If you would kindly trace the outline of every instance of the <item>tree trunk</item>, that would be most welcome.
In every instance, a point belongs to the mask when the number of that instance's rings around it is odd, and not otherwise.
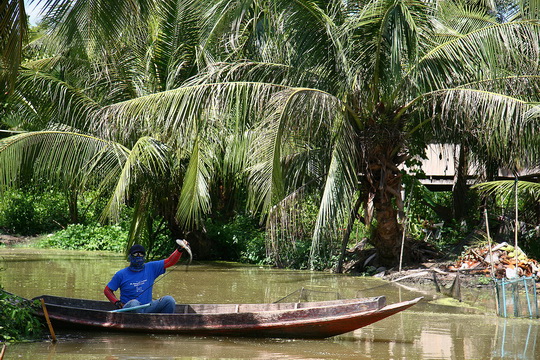
[[[373,201],[375,213],[375,218],[377,222],[372,238],[372,242],[378,253],[380,265],[391,267],[398,263],[399,258],[402,228],[398,221],[398,215],[399,211],[403,211],[403,202],[401,196],[401,174],[396,164],[389,159],[379,156],[376,165],[372,166],[371,172],[372,178],[367,180],[372,184],[371,190],[374,195]]]
[[[378,252],[380,264],[386,266],[392,266],[396,265],[399,258],[399,246],[402,230],[397,218],[397,210],[393,204],[392,199],[384,190],[377,191],[374,201],[375,213],[375,217],[377,221],[377,226],[374,233],[373,239],[373,243]]]
[[[78,222],[78,191],[75,189],[70,189],[67,194],[68,200],[68,206],[70,222],[72,224],[77,224]]]

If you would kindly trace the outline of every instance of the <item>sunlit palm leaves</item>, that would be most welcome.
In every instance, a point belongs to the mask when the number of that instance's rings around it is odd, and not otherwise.
[[[0,3],[0,87],[1,91],[5,93],[8,89],[11,89],[16,77],[21,58],[21,54],[28,27],[25,8],[23,0],[5,0]]]
[[[136,191],[140,193],[151,192],[157,188],[162,188],[162,183],[168,181],[170,174],[170,155],[166,146],[150,138],[142,137],[134,146],[123,164],[121,172],[116,180],[116,187],[107,207],[106,214],[113,219],[117,221],[119,217],[121,206],[126,203],[128,198]]]
[[[26,106],[32,111],[39,115],[41,123],[48,123],[61,124],[84,131],[90,130],[90,125],[93,113],[100,108],[99,104],[89,97],[82,91],[57,78],[45,73],[27,70],[20,72],[15,95],[20,98],[20,102]]]
[[[128,151],[122,146],[87,135],[74,133],[53,131],[20,134],[0,141],[0,161],[2,165],[0,169],[0,185],[5,186],[13,185],[13,182],[26,182],[36,180],[62,184],[65,188],[91,186],[95,187],[99,184],[110,187],[115,179],[111,174],[117,174],[127,155]]]
[[[540,184],[538,183],[526,181],[504,180],[494,181],[475,185],[474,187],[484,193],[488,195],[495,195],[500,196],[504,198],[512,197],[515,192],[517,186],[517,191],[523,194],[527,194],[532,197],[539,201],[540,199]]]

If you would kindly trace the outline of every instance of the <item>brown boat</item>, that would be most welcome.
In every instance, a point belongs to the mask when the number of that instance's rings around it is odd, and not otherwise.
[[[131,332],[166,333],[211,336],[217,335],[251,337],[308,338],[325,338],[345,333],[368,325],[404,310],[419,302],[421,298],[388,305],[384,296],[371,298],[338,300],[312,302],[257,304],[208,304],[176,305],[176,312],[172,314],[114,312],[114,307],[110,302],[68,298],[44,295],[35,299],[44,299],[49,317],[55,327],[69,327],[81,330],[111,330]]]

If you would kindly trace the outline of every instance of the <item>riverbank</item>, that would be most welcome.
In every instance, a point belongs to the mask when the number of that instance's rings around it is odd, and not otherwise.
[[[393,283],[401,284],[419,289],[421,291],[426,291],[438,293],[442,295],[454,298],[459,301],[463,300],[460,289],[462,288],[473,289],[486,293],[492,293],[494,286],[492,279],[489,275],[489,271],[470,271],[464,270],[456,271],[456,261],[433,261],[408,266],[399,271],[395,269],[386,270],[374,275],[374,277]],[[22,247],[29,246],[39,238],[30,236],[17,236],[4,234],[0,234],[0,244],[9,247]],[[537,288],[540,288],[540,284],[537,283]]]
[[[36,237],[28,236],[27,237],[23,236],[16,236],[5,234],[1,234],[0,232],[0,244],[3,245],[7,246],[24,245],[30,244],[33,240],[37,239]]]

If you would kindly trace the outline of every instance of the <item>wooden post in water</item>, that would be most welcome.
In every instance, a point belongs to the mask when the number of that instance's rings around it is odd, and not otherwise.
[[[3,344],[2,351],[1,349],[0,356],[0,360],[1,360],[5,357],[4,356],[6,349],[6,344]]]
[[[514,233],[515,239],[514,249],[515,265],[515,269],[516,275],[517,277],[518,271],[518,232],[519,228],[518,211],[518,178],[516,175],[515,182],[515,229]]]
[[[495,277],[494,264],[492,248],[492,244],[490,234],[488,218],[487,208],[484,208],[484,213],[486,226],[486,230],[488,241],[489,250],[490,258],[490,274],[492,279],[496,278]]]
[[[48,327],[52,338],[52,342],[55,343],[56,343],[57,339],[49,317],[48,312],[46,307],[45,302],[43,298],[40,299],[42,306],[43,311]]]

